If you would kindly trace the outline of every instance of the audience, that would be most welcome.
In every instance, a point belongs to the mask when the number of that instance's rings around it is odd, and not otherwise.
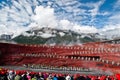
[[[55,73],[41,72],[33,72],[22,70],[10,70],[2,68],[0,68],[0,80],[120,80],[120,74],[112,75],[106,75],[108,76],[104,75],[98,75],[100,76],[96,75],[87,75],[86,73],[86,75],[75,73],[77,74],[69,74]]]

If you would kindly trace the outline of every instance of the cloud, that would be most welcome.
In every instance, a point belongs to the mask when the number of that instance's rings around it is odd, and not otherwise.
[[[98,32],[98,29],[92,26],[77,25],[77,24],[73,26],[72,30],[73,30],[79,33],[94,33]]]
[[[120,7],[120,0],[116,0],[116,2],[114,8],[116,9]]]
[[[80,7],[82,4],[77,0],[59,0],[54,3],[54,5],[55,3],[58,8],[55,8],[55,11],[57,11],[55,14],[57,14],[57,18],[65,19],[69,20],[73,22],[75,21],[75,22],[83,20],[82,19],[82,17],[81,17],[78,19],[79,16],[82,16],[80,15],[85,13],[85,10],[80,8]],[[61,11],[58,11],[59,9]],[[54,8],[54,7],[53,6],[53,8]]]
[[[111,14],[110,12],[105,11],[103,12],[99,12],[97,15],[107,16]]]
[[[116,0],[113,6],[113,8],[110,16],[109,17],[108,19],[107,25],[112,25],[112,26],[116,26],[117,29],[118,25],[120,26],[120,22],[119,22],[120,21],[120,8],[119,8],[120,7],[120,0]],[[117,26],[116,25],[117,25]]]
[[[94,3],[92,2],[90,3],[86,3],[85,6],[88,6],[86,7],[91,8],[87,10],[87,14],[88,13],[90,18],[91,18],[89,22],[90,22],[90,25],[95,25],[96,16],[99,15],[100,15],[100,14],[99,10],[102,4],[104,4],[105,0],[101,0],[99,1]],[[88,23],[88,25],[89,25],[89,24]]]
[[[72,30],[76,31],[80,33],[93,33],[97,32],[97,29],[94,27],[80,25],[74,24],[76,23],[71,22],[68,20],[63,19],[61,20],[57,20],[55,15],[54,14],[54,9],[49,7],[48,5],[48,7],[38,6],[37,6],[34,12],[35,12],[35,15],[32,16],[36,23],[37,25],[38,23],[38,27],[47,27],[56,28],[68,30]]]
[[[49,6],[46,5],[47,7],[40,5],[40,3],[38,2],[43,2],[41,1],[37,2],[39,1],[36,0],[32,1],[32,0],[21,0],[17,1],[12,1],[12,5],[7,5],[3,6],[2,2],[1,5],[2,3],[2,9],[0,9],[0,14],[1,12],[0,16],[1,20],[0,21],[0,27],[1,27],[0,31],[1,35],[3,33],[12,33],[16,35],[14,36],[16,36],[32,27],[34,27],[38,26],[39,28],[44,27],[49,27],[63,29],[67,29],[67,30],[71,29],[76,30],[78,26],[77,24],[73,21],[72,23],[69,19],[74,19],[78,20],[83,17],[75,17],[81,13],[83,14],[85,11],[85,10],[78,8],[81,4],[82,3],[78,3],[78,1],[74,0],[76,1],[70,0],[60,0],[54,3],[57,4],[58,4],[65,10],[69,13],[69,12],[73,12],[74,17],[66,14],[64,13],[66,15],[63,15],[64,18],[66,17],[70,18],[68,19],[67,18],[65,19],[59,19],[56,17],[60,15],[61,14],[56,15],[55,10],[56,9],[51,7],[51,6],[53,3],[54,2],[48,3]],[[86,26],[85,29],[83,29],[84,27],[81,27],[81,30],[85,30],[83,31],[83,33],[86,29],[87,31]],[[88,27],[88,29],[90,28],[91,31],[91,28],[92,27]],[[81,24],[79,27],[82,26]],[[77,27],[75,27],[76,25],[77,25]],[[4,4],[6,4],[5,2]],[[64,7],[65,6],[67,7]]]
[[[35,22],[41,27],[50,27],[54,28],[58,26],[57,23],[56,17],[54,15],[54,9],[49,7],[49,6],[44,8],[43,6],[36,6],[34,13],[35,11],[35,15],[32,16],[33,20],[36,20],[33,22]]]
[[[112,30],[119,28],[120,30],[120,28],[119,24],[114,25],[110,24],[105,26],[103,26],[105,27],[99,30],[101,31],[105,31],[103,32],[107,31]]]
[[[99,13],[99,9],[104,2],[106,0],[101,0],[98,2],[93,4],[94,8],[91,10],[90,10],[92,18],[93,17],[94,17]]]
[[[61,21],[57,24],[59,24],[59,28],[61,29],[70,30],[72,28],[74,24],[67,20],[59,20]]]
[[[114,1],[111,7],[113,7],[111,9],[111,13],[110,11],[108,12],[107,13],[106,11],[98,14],[101,15],[105,18],[108,18],[103,22],[101,22],[105,24],[104,25],[102,29],[100,29],[104,31],[111,30],[118,29],[120,25],[120,21],[119,23],[120,19],[120,10],[119,12],[120,7],[119,9],[120,5],[119,2],[120,4],[120,0],[115,0],[117,1]],[[109,4],[108,2],[107,4]]]
[[[115,20],[119,20],[120,18],[120,14],[117,14],[112,16],[108,19]]]
[[[8,3],[1,3],[2,7],[0,10],[0,34],[5,33],[14,33],[15,35],[16,36],[25,31],[33,27],[40,27],[38,28],[45,27],[57,28],[61,29],[72,30],[76,31],[80,33],[92,33],[99,32],[99,31],[96,26],[91,26],[90,24],[95,25],[96,15],[101,15],[105,16],[111,14],[108,12],[104,12],[100,13],[99,10],[99,9],[104,2],[106,0],[99,0],[98,2],[82,3],[80,1],[76,0],[59,0],[53,1],[45,0],[48,2],[43,4],[44,0],[12,0],[12,5],[3,5]],[[114,26],[115,23],[117,23],[116,27],[118,27],[120,19],[119,16],[120,16],[119,13],[117,15],[115,14],[108,18],[109,20],[103,28],[105,28],[102,30],[109,30],[107,29],[111,26]],[[82,25],[82,22],[83,24],[85,19],[85,23],[86,24]],[[116,5],[118,5],[117,3]],[[106,27],[107,26],[109,27]]]
[[[20,35],[19,34],[27,29],[27,28],[26,26],[30,24],[32,21],[31,22],[31,17],[30,15],[34,14],[31,12],[31,8],[27,6],[29,6],[31,5],[27,3],[26,0],[20,0],[19,2],[15,1],[12,1],[12,5],[4,5],[3,7],[3,4],[1,9],[0,10],[0,14],[1,12],[0,17],[0,28],[1,28],[3,29],[0,29],[0,33],[2,32],[3,34],[7,34],[11,33],[15,35],[14,36]],[[5,28],[2,28],[4,26]],[[8,3],[3,3],[6,4]]]
[[[119,35],[118,30],[120,30],[120,21],[119,23],[120,19],[120,14],[115,14],[109,17],[107,23],[106,21],[106,25],[102,28],[102,31],[104,31],[115,30]],[[114,33],[111,34],[115,35],[115,31]]]
[[[57,11],[55,14],[57,14],[57,18],[66,19],[72,22],[76,23],[80,25],[83,23],[83,20],[87,20],[85,21],[90,23],[84,23],[87,25],[95,25],[96,23],[95,24],[96,18],[96,16],[99,15],[105,15],[109,14],[106,12],[105,14],[104,12],[102,13],[99,12],[99,8],[103,5],[101,4],[104,4],[105,0],[100,0],[96,2],[88,2],[82,3],[82,2],[78,0],[73,0],[75,1],[71,0],[60,0],[56,1],[57,5],[56,6],[60,8],[61,11],[59,12],[55,7],[55,11]]]

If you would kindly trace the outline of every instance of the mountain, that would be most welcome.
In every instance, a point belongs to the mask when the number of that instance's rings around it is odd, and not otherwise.
[[[11,40],[12,39],[12,35],[10,34],[3,34],[1,35],[0,36],[0,40]]]
[[[45,28],[33,28],[29,30],[14,38],[13,39],[15,42],[20,43],[35,44],[59,44],[63,45],[70,44],[79,44],[88,42],[92,42],[97,40],[93,34],[82,34],[84,33],[80,34],[79,33],[69,30],[63,30],[51,28],[43,27]]]
[[[8,35],[3,35],[2,34],[1,39],[5,38],[3,39],[8,41],[9,38],[9,41],[13,41],[17,43],[30,44],[51,44],[56,45],[54,44],[67,45],[76,44],[80,44],[88,42],[102,41],[106,41],[120,39],[120,29],[118,28],[106,30],[107,31],[102,30],[97,33],[87,33],[89,32],[85,33],[80,32],[73,30],[75,31],[69,30],[65,30],[52,28],[44,27],[42,28],[34,27],[32,28],[27,31],[26,31],[19,35],[11,39],[12,35],[11,37],[8,33]]]

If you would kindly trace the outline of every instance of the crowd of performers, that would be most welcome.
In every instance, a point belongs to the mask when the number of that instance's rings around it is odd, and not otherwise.
[[[94,75],[88,74],[90,75],[86,74],[82,75],[84,74],[75,73],[77,74],[62,73],[57,72],[59,73],[49,72],[36,72],[24,70],[13,70],[2,68],[0,68],[0,80],[120,80],[120,74],[110,75]]]

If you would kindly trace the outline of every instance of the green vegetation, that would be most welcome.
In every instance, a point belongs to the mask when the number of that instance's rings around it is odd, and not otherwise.
[[[22,35],[18,36],[13,39],[15,42],[25,44],[50,44],[54,43],[57,44],[65,44],[74,43],[81,42],[82,43],[94,41],[94,40],[88,37],[81,38],[80,35],[76,34],[70,34],[72,35],[68,34],[66,34],[63,36],[58,35],[60,34],[56,34],[56,37],[44,38],[43,38],[39,36],[31,36],[27,37],[29,36],[24,36]]]

